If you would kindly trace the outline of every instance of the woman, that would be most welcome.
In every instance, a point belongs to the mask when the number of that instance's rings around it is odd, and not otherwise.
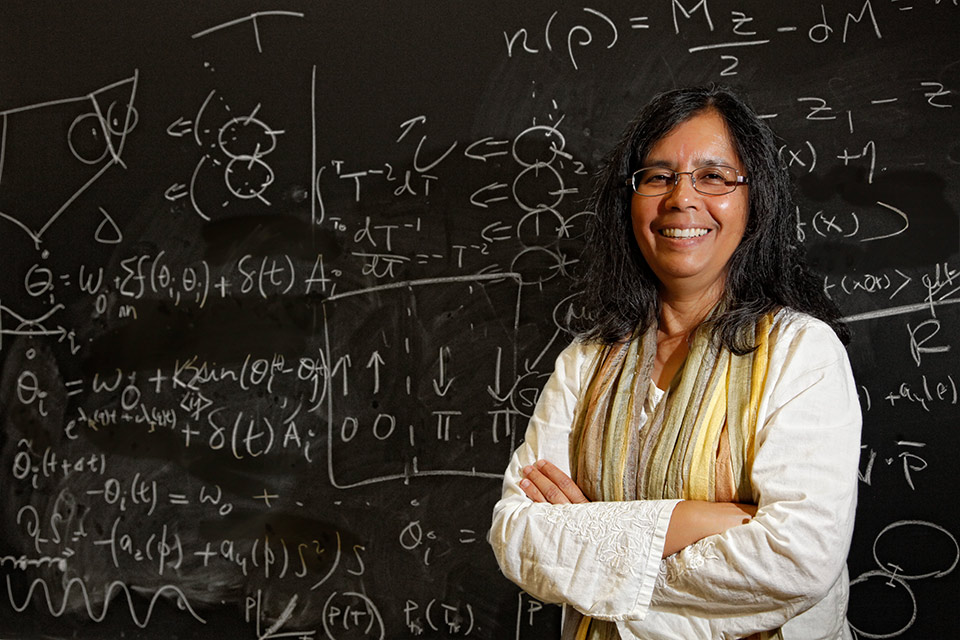
[[[564,639],[851,638],[845,619],[848,583],[845,563],[854,521],[861,417],[855,387],[842,341],[847,337],[836,310],[805,267],[795,237],[787,176],[770,129],[728,89],[682,89],[659,95],[641,111],[606,164],[595,189],[595,220],[588,245],[593,253],[582,290],[588,320],[578,339],[561,353],[530,422],[525,440],[509,464],[489,537],[504,574],[537,598],[564,604]]]

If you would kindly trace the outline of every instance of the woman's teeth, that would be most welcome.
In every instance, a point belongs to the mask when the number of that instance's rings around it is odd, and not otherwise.
[[[686,238],[699,237],[705,235],[709,232],[709,229],[701,228],[683,229],[669,228],[659,230],[660,234],[666,237],[675,238]]]

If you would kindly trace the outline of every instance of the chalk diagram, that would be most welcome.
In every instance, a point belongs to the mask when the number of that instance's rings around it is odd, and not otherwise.
[[[561,204],[567,195],[578,195],[578,189],[567,185],[562,172],[565,161],[572,163],[572,173],[581,175],[585,166],[565,150],[566,140],[559,128],[563,115],[555,122],[530,126],[519,134],[512,143],[511,155],[516,164],[522,167],[510,186],[512,201],[524,212],[516,225],[514,233],[524,247],[513,259],[509,270],[524,274],[524,284],[538,286],[566,272],[567,268],[574,262],[561,247],[565,240],[573,240],[584,232],[581,228],[587,218],[594,214],[588,210],[566,215],[560,213]],[[549,155],[545,160],[540,154]],[[559,108],[553,100],[554,109]]]
[[[54,100],[0,111],[0,182],[10,161],[15,163],[12,168],[19,170],[18,164],[26,161],[34,152],[35,140],[17,136],[18,124],[24,120],[24,130],[28,130],[26,121],[32,117],[34,128],[38,118],[44,126],[52,117],[47,114],[59,115],[65,109],[65,105],[87,104],[88,110],[75,117],[68,129],[66,146],[73,159],[90,167],[90,176],[80,185],[50,180],[46,180],[42,187],[43,194],[51,194],[57,199],[53,211],[37,211],[36,202],[25,203],[24,210],[0,210],[0,217],[25,232],[39,250],[44,235],[69,209],[73,203],[111,168],[118,165],[126,169],[122,156],[128,137],[138,124],[138,112],[134,106],[139,72],[135,71],[132,76],[97,89],[85,95]],[[98,207],[103,218],[96,231],[95,238],[99,243],[116,244],[122,240],[122,233],[114,220],[103,207]],[[60,145],[49,145],[60,150]]]
[[[206,151],[196,164],[188,183],[174,183],[166,190],[165,197],[172,202],[187,196],[194,211],[205,221],[210,221],[214,210],[224,208],[237,201],[259,200],[268,207],[271,203],[265,194],[275,178],[273,169],[265,158],[276,149],[278,138],[285,131],[273,129],[257,116],[261,108],[259,103],[246,113],[235,113],[228,102],[215,90],[211,90],[191,121],[181,117],[167,127],[167,133],[174,137],[192,136],[197,146]],[[192,34],[191,39],[200,39],[240,25],[252,25],[258,53],[263,52],[259,23],[266,17],[304,18],[305,13],[290,11],[264,11],[227,21]],[[208,61],[204,66],[211,71],[215,70]]]
[[[517,406],[517,389],[530,373],[518,376],[515,353],[503,347],[518,330],[521,288],[519,273],[498,273],[402,282],[329,296],[324,302],[324,396],[317,408],[327,421],[327,463],[330,485],[340,489],[427,476],[459,476],[501,479],[501,465],[515,448],[522,411]],[[340,319],[364,317],[373,308],[382,309],[381,316],[390,316],[379,331],[368,332],[363,323],[353,325]],[[490,298],[514,305],[513,324],[498,314]],[[496,353],[491,371],[475,365],[477,352]],[[460,302],[459,310],[430,314],[432,307],[452,298]],[[430,318],[430,340],[423,340],[422,327],[412,308]],[[446,451],[441,460],[428,454],[437,446]],[[335,346],[350,344],[350,352],[341,352]],[[391,372],[381,384],[380,370]],[[435,443],[425,450],[420,442]]]
[[[139,73],[135,70],[131,76],[81,96],[69,97],[0,111],[0,196],[6,195],[3,187],[11,182],[3,180],[4,172],[15,168],[19,177],[42,176],[42,184],[30,185],[30,199],[0,208],[0,219],[12,225],[27,235],[37,250],[41,250],[45,234],[71,212],[71,206],[113,166],[127,167],[122,158],[128,136],[137,127],[138,115],[135,103]],[[50,328],[51,318],[65,307],[51,299],[51,308],[37,318],[29,318],[0,303],[0,349],[5,335],[44,335],[70,340],[71,350],[76,350],[73,332],[60,325]],[[78,106],[87,108],[74,117],[67,131],[66,145],[43,143],[44,153],[39,153],[36,139],[29,134],[38,131],[45,133],[55,130],[51,123]],[[117,244],[124,238],[121,230],[105,208],[97,207],[102,218],[94,233],[94,241],[103,244]],[[30,271],[39,278],[37,287],[45,290],[53,276],[49,269],[40,268]],[[49,169],[55,161],[64,172],[50,177]],[[90,168],[77,170],[71,161],[76,161]],[[42,155],[46,165],[36,165],[34,158]],[[13,319],[4,324],[4,314]],[[50,251],[43,249],[43,257],[47,257]]]
[[[934,523],[918,520],[901,520],[886,526],[876,537],[873,544],[873,557],[878,569],[867,571],[850,581],[851,592],[856,591],[858,598],[870,598],[885,614],[882,622],[851,617],[849,621],[857,637],[880,639],[897,637],[907,631],[916,621],[919,611],[917,600],[910,585],[912,581],[943,577],[954,571],[960,561],[960,547],[955,537],[945,528]],[[913,558],[902,550],[924,548],[926,552],[918,558]]]
[[[255,40],[258,52],[262,53],[263,49],[260,35],[259,20],[266,17],[290,17],[303,18],[305,14],[301,12],[275,10],[275,11],[254,12],[247,16],[232,20],[226,22],[195,33],[191,36],[194,40],[237,25],[248,23],[253,27]]]
[[[247,113],[238,115],[216,90],[211,90],[191,121],[179,118],[167,127],[167,133],[174,137],[192,136],[197,146],[205,151],[195,166],[188,183],[176,183],[167,189],[165,196],[171,202],[187,196],[194,211],[205,221],[210,221],[214,211],[228,207],[233,202],[257,199],[267,206],[272,205],[265,194],[274,180],[274,172],[266,157],[276,149],[279,137],[285,131],[273,129],[257,116],[262,108],[260,102]]]
[[[111,603],[116,599],[118,604],[125,599],[131,619],[137,627],[143,629],[147,627],[151,619],[156,602],[162,596],[172,601],[201,623],[206,623],[191,606],[186,596],[180,588],[171,584],[164,585],[151,592],[146,612],[141,616],[135,606],[134,593],[143,597],[147,596],[148,590],[132,587],[119,580],[109,583],[106,587],[104,596],[100,599],[91,596],[83,580],[76,577],[64,581],[60,603],[55,602],[55,596],[51,594],[51,589],[46,580],[38,578],[32,581],[23,599],[23,603],[18,605],[15,601],[10,577],[6,575],[6,586],[11,605],[17,613],[21,613],[26,610],[33,598],[36,590],[41,592],[48,611],[53,617],[63,616],[71,599],[71,593],[75,587],[78,592],[74,597],[82,601],[89,619],[94,622],[101,622],[108,614]]]

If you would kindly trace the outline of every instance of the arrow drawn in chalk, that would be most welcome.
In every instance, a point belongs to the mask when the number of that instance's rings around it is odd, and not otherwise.
[[[366,368],[374,368],[374,386],[373,393],[379,393],[380,384],[379,371],[380,365],[384,364],[384,361],[377,350],[375,350],[366,365]]]
[[[508,199],[508,196],[496,196],[486,197],[482,200],[477,197],[485,192],[506,189],[508,185],[504,183],[497,183],[495,182],[482,187],[474,192],[470,198],[470,202],[476,206],[484,208],[489,208],[490,203],[502,201]]]
[[[440,396],[446,395],[455,377],[452,377],[445,382],[445,374],[444,353],[449,357],[450,353],[449,347],[441,347],[439,351],[439,380],[435,379],[432,381],[435,392]]]
[[[179,118],[168,126],[166,130],[167,134],[174,137],[182,137],[192,132],[193,123],[189,120],[184,120],[183,116]]]

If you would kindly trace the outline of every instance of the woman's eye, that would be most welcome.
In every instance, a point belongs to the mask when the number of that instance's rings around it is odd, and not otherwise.
[[[649,174],[644,180],[645,183],[656,184],[660,184],[668,182],[673,178],[670,174],[660,173],[656,173],[654,174]]]
[[[703,182],[707,182],[717,184],[721,184],[727,182],[726,176],[723,171],[712,169],[708,169],[700,172],[697,179]]]

